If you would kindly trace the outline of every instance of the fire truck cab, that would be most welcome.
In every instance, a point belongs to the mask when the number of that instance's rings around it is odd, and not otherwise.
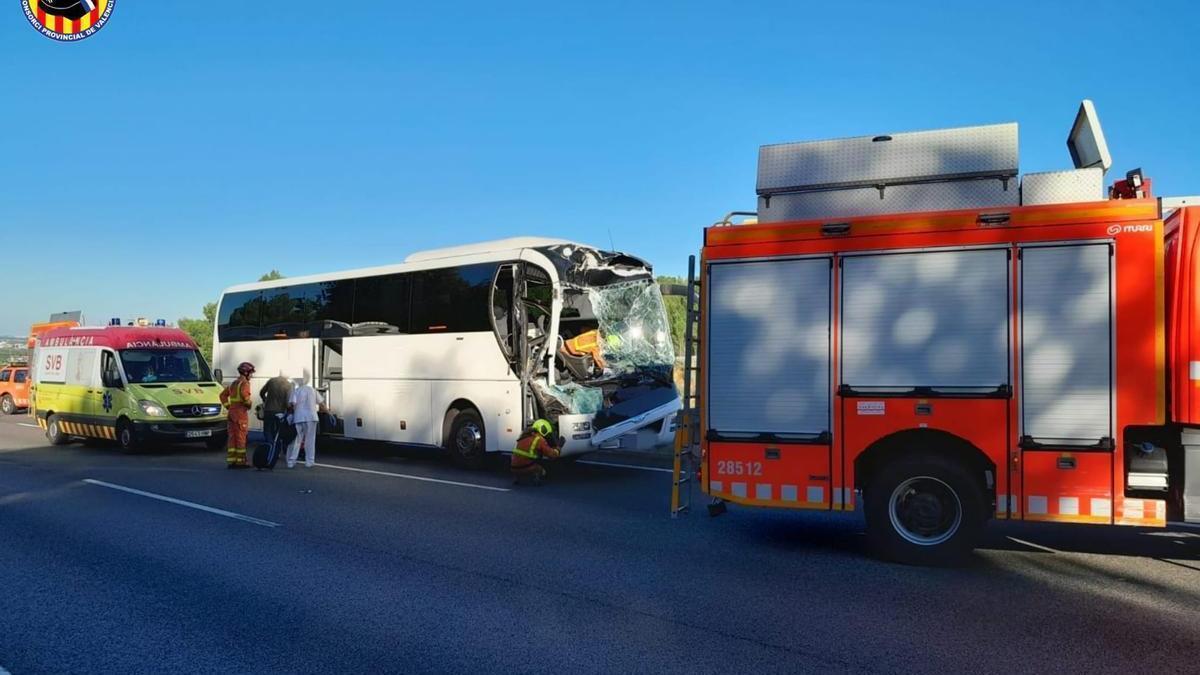
[[[1160,526],[1169,518],[1200,520],[1200,295],[1196,295],[1200,210],[1157,200],[1138,170],[1105,192],[1102,180],[1110,162],[1093,106],[1083,103],[1068,143],[1077,169],[1049,174],[1018,174],[1016,124],[767,146],[760,150],[757,218],[739,225],[726,221],[706,229],[701,259],[697,419],[701,484],[714,504],[865,512],[869,542],[884,557],[919,564],[952,561],[972,549],[987,519]]]

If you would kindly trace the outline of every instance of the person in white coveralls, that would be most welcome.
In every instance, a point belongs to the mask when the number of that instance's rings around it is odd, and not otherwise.
[[[305,448],[305,466],[314,467],[316,450],[316,436],[320,412],[326,411],[323,397],[309,382],[311,376],[309,371],[305,370],[303,376],[296,381],[296,385],[289,396],[288,406],[297,434],[288,449],[286,460],[287,468],[294,468],[301,446]]]

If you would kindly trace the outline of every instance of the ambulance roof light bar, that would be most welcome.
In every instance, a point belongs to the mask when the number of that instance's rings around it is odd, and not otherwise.
[[[1080,169],[1098,166],[1106,173],[1112,165],[1112,159],[1093,102],[1086,99],[1081,102],[1080,107],[1067,140],[1067,145],[1076,168]]]

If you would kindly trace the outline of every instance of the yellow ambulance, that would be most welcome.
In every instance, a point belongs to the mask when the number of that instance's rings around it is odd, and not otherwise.
[[[226,414],[218,399],[222,386],[213,380],[210,369],[191,338],[180,329],[163,326],[128,326],[112,325],[105,327],[75,327],[52,329],[37,338],[32,367],[31,411],[51,444],[62,445],[77,437],[116,441],[123,450],[131,451],[145,445],[179,442],[203,442],[213,449],[225,446]]]

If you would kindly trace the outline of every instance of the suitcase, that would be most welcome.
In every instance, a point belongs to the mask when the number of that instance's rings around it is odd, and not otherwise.
[[[258,444],[254,448],[251,458],[252,465],[257,469],[273,469],[277,462],[279,457],[286,449],[295,437],[295,428],[280,416],[274,438]]]
[[[255,468],[260,470],[265,469],[273,469],[278,460],[279,455],[282,449],[277,436],[274,442],[265,442],[257,444],[253,450],[252,459],[252,463]]]

